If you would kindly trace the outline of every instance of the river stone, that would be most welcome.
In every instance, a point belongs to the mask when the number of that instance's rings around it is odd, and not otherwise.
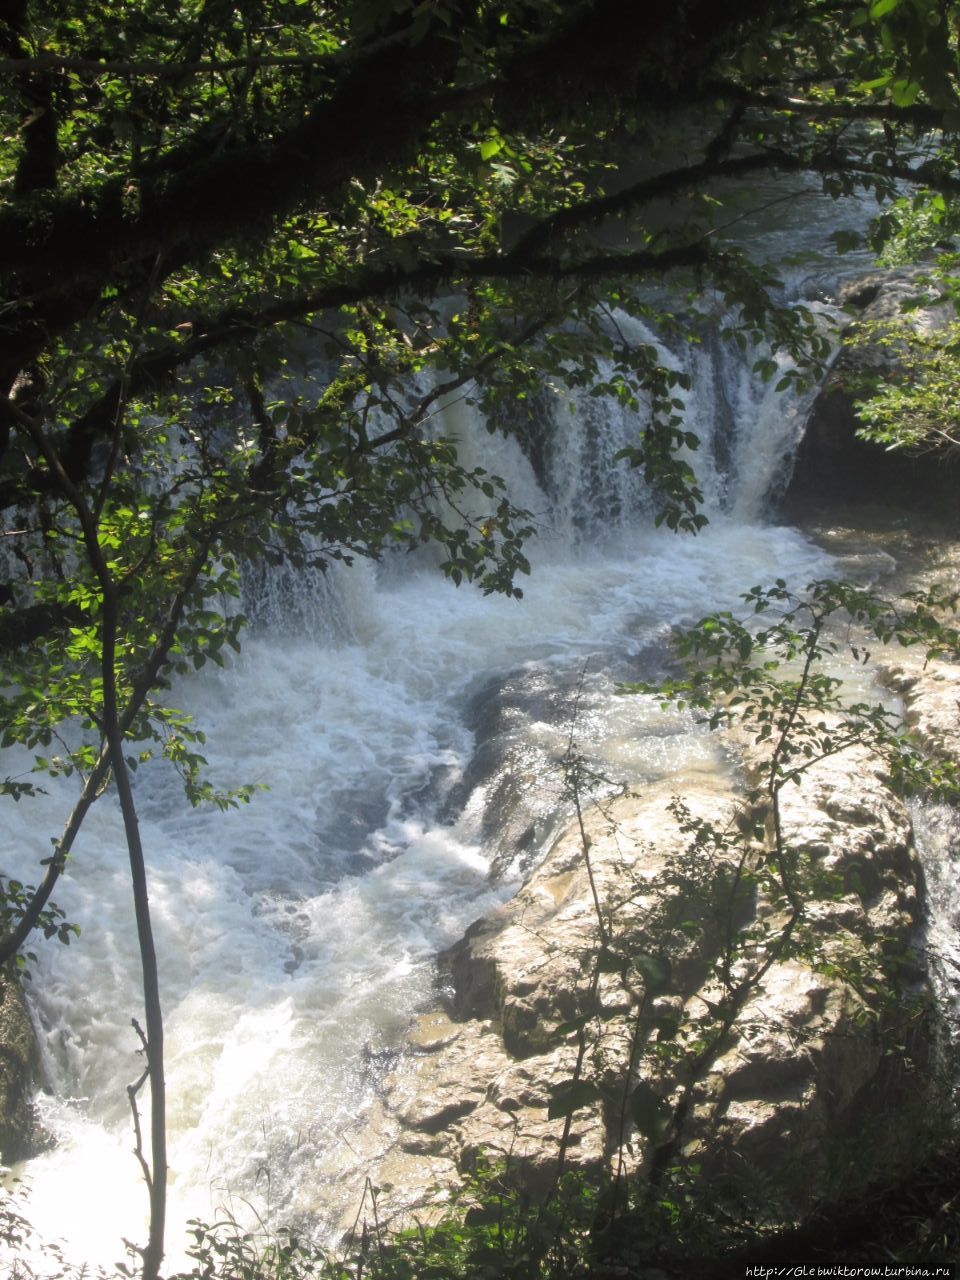
[[[6,977],[0,977],[0,1161],[10,1164],[36,1153],[45,1143],[37,1122],[31,1099],[33,1091],[41,1078],[40,1052],[35,1032],[19,983]]]
[[[733,825],[743,807],[731,783],[689,780],[679,812],[666,785],[608,802],[586,815],[591,868],[611,949],[661,964],[659,987],[647,1006],[633,1069],[630,1048],[647,969],[602,974],[598,993],[606,1016],[589,1024],[580,1072],[611,1091],[572,1113],[564,1162],[597,1178],[610,1171],[624,1136],[628,1172],[655,1175],[659,1165],[686,1163],[714,1188],[764,1186],[767,1204],[786,1222],[838,1192],[853,1195],[916,1150],[928,1024],[913,1002],[896,993],[877,1011],[862,996],[887,956],[890,977],[923,989],[909,946],[921,915],[920,880],[907,814],[872,761],[855,750],[812,767],[782,798],[786,840],[809,850],[825,889],[803,921],[800,953],[776,957],[746,1000],[734,1025],[689,1079],[691,1046],[704,1034],[706,1012],[723,997],[716,964],[728,928],[783,925],[783,902],[732,892],[735,849],[691,850],[691,822]],[[578,1034],[566,1026],[584,1006],[599,945],[597,914],[577,824],[560,836],[515,898],[474,924],[441,961],[449,992],[445,1007],[421,1018],[399,1067],[383,1083],[384,1126],[397,1125],[396,1151],[454,1170],[468,1168],[478,1155],[511,1162],[535,1194],[553,1181],[565,1120],[547,1116],[550,1099],[578,1070]],[[676,1111],[674,1126],[651,1139],[623,1124],[618,1097],[642,1081],[649,1097]]]
[[[905,725],[916,733],[925,749],[947,758],[960,759],[960,665],[944,661],[924,661],[918,656],[907,661],[887,666],[883,672],[886,683],[900,695],[903,701]]]

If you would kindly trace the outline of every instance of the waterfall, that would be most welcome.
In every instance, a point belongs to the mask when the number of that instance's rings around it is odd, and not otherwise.
[[[534,512],[540,527],[522,603],[451,586],[414,557],[293,577],[285,570],[247,582],[258,616],[241,655],[225,667],[181,679],[170,696],[197,714],[215,782],[264,784],[249,807],[223,815],[188,808],[170,771],[152,762],[136,778],[163,985],[170,1113],[170,1266],[179,1261],[188,1221],[228,1210],[244,1221],[331,1223],[360,1188],[336,1183],[337,1152],[351,1143],[375,1089],[375,1066],[431,992],[433,955],[509,892],[521,861],[503,831],[521,806],[516,845],[528,860],[549,833],[561,801],[560,759],[572,736],[602,771],[627,783],[726,766],[711,737],[684,714],[663,716],[652,699],[616,697],[614,680],[643,672],[670,626],[714,608],[736,607],[738,592],[775,574],[798,584],[830,571],[830,559],[796,531],[764,522],[762,506],[796,440],[804,398],[777,398],[737,350],[707,341],[668,350],[642,322],[617,316],[629,339],[657,344],[665,360],[695,378],[684,412],[701,445],[690,458],[706,495],[712,526],[694,539],[653,528],[650,492],[614,454],[635,439],[644,414],[545,387],[521,438],[489,433],[477,409],[461,397],[441,407],[438,430],[458,440],[465,460],[505,477],[515,503]],[[89,817],[56,899],[83,936],[70,950],[45,945],[31,990],[51,1088],[38,1105],[56,1145],[15,1172],[30,1188],[30,1215],[41,1235],[66,1239],[68,1256],[110,1264],[122,1253],[121,1237],[142,1238],[147,1200],[134,1159],[126,1087],[142,1070],[130,1021],[140,1010],[139,970],[119,812],[107,796]],[[71,800],[71,783],[60,780],[41,799],[14,807],[3,870],[30,880]]]

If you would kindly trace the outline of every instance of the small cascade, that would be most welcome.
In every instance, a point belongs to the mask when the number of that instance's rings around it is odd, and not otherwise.
[[[549,385],[540,393],[538,430],[550,443],[546,449],[543,482],[553,507],[555,528],[568,545],[601,537],[610,539],[650,518],[654,500],[639,472],[616,460],[622,449],[636,446],[651,414],[649,404],[636,409],[593,395],[589,388],[570,389]],[[631,345],[656,347],[659,357],[667,367],[680,368],[679,363],[646,325],[617,310],[612,314],[621,340]],[[599,373],[604,382],[613,374],[613,363],[601,360]]]
[[[694,316],[685,342],[667,345],[647,324],[616,310],[613,315],[619,337],[627,343],[655,348],[659,363],[690,378],[690,390],[675,389],[675,397],[683,403],[682,426],[699,440],[697,449],[682,448],[679,456],[691,466],[704,497],[704,510],[711,519],[726,515],[740,523],[761,522],[786,485],[816,386],[776,389],[781,379],[797,368],[791,358],[762,346],[742,349],[719,335],[720,323]],[[634,408],[592,395],[590,388],[546,387],[504,424],[521,443],[550,508],[542,530],[551,539],[569,547],[584,543],[613,540],[652,520],[657,503],[641,471],[617,460],[621,451],[636,446],[651,416],[649,401]],[[825,334],[838,315],[836,308],[824,303],[809,304]],[[771,362],[776,372],[765,378],[753,368],[760,359]],[[614,372],[611,362],[600,362],[600,376],[604,381]],[[529,475],[525,475],[526,497],[529,504]],[[482,444],[476,455],[484,459]]]
[[[733,411],[736,422],[749,425],[735,435],[730,468],[733,479],[729,507],[732,518],[741,522],[762,519],[787,486],[808,415],[819,390],[817,383],[803,386],[792,385],[782,392],[776,389],[781,378],[796,369],[795,362],[787,356],[764,351],[756,353],[774,359],[776,370],[767,382],[752,371],[747,376],[742,364],[730,360],[728,347],[719,354],[724,366],[728,402],[735,407]],[[838,312],[836,307],[821,302],[807,305],[818,320],[821,335],[834,337],[830,364],[840,349],[835,337]]]
[[[529,513],[548,541],[551,536],[549,503],[519,440],[512,434],[493,428],[466,393],[458,392],[440,402],[428,424],[434,435],[455,440],[460,463],[469,471],[480,468],[503,482],[514,506]],[[468,490],[458,496],[458,511],[440,510],[451,522],[459,523],[464,515],[480,521],[488,514],[491,501],[480,492]]]
[[[244,564],[241,569],[241,608],[252,632],[291,636],[311,635],[321,642],[335,645],[353,639],[367,616],[371,591],[375,591],[375,575],[372,565],[359,557],[352,565],[318,556],[318,563],[300,567],[280,558],[273,564]]]

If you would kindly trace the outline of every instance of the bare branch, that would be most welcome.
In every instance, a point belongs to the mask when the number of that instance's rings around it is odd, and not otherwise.
[[[132,1114],[135,1138],[135,1147],[134,1152],[143,1173],[148,1190],[152,1190],[153,1180],[149,1164],[144,1153],[140,1116],[137,1101],[137,1096],[150,1076],[150,1068],[148,1064],[135,1083],[127,1086],[127,1092]],[[145,1058],[149,1061],[147,1037],[135,1017],[130,1021],[139,1038]]]

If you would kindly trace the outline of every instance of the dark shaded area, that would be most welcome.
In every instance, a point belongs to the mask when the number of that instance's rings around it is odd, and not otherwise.
[[[18,609],[12,608],[0,610],[0,654],[24,647],[33,642],[58,632],[65,632],[71,627],[80,627],[88,625],[90,620],[78,606],[60,606],[49,604],[37,604]],[[0,591],[7,598],[0,598],[0,605],[9,604],[12,593],[4,586]]]
[[[738,1220],[727,1214],[727,1228],[740,1233],[748,1242],[708,1253],[696,1248],[665,1253],[650,1244],[650,1212],[636,1224],[636,1236],[631,1238],[628,1218],[619,1223],[615,1239],[605,1239],[596,1263],[576,1273],[580,1280],[611,1280],[642,1276],[655,1280],[743,1280],[750,1268],[772,1268],[771,1276],[792,1274],[789,1269],[806,1263],[815,1267],[889,1267],[952,1268],[956,1276],[960,1249],[960,1148],[942,1145],[923,1165],[908,1174],[877,1183],[873,1195],[857,1201],[843,1201],[820,1210],[799,1227],[766,1234],[759,1224],[753,1239],[749,1239],[751,1213]]]
[[[856,438],[859,422],[854,411],[855,397],[842,383],[843,368],[837,368],[814,402],[782,503],[782,514],[791,522],[802,522],[820,503],[841,501],[852,506],[867,503],[887,503],[906,508],[922,507],[925,511],[946,516],[959,512],[958,491],[960,484],[960,458],[936,453],[912,455],[902,450],[891,451]]]
[[[39,1125],[32,1102],[32,1095],[41,1075],[40,1050],[20,986],[16,979],[0,975],[0,1161],[10,1164],[37,1154],[50,1146],[50,1138]]]
[[[874,1195],[857,1203],[841,1203],[820,1211],[799,1229],[781,1232],[724,1260],[703,1260],[697,1271],[706,1280],[741,1279],[746,1265],[787,1266],[804,1260],[829,1265],[899,1264],[914,1266],[956,1266],[960,1255],[960,1147],[938,1149],[921,1167],[898,1179],[878,1184]]]
[[[888,375],[896,368],[888,351],[872,342],[843,349],[813,402],[782,501],[782,513],[788,521],[802,523],[825,504],[858,507],[870,502],[947,518],[960,512],[957,499],[960,482],[960,456],[951,451],[911,452],[903,449],[891,450],[858,438],[857,400],[863,398],[865,379]],[[856,315],[848,334],[861,323],[889,322],[911,324],[903,310],[923,287],[913,267],[870,274],[841,287],[839,301]],[[942,312],[930,306],[918,313],[934,326],[942,322]]]
[[[326,93],[305,90],[303,117],[258,120],[257,136],[228,142],[219,131],[202,128],[134,175],[140,186],[139,208],[133,213],[125,202],[126,174],[57,198],[38,220],[34,208],[13,203],[0,215],[0,276],[10,297],[34,296],[34,307],[11,324],[0,373],[5,388],[48,341],[97,305],[104,281],[115,280],[122,296],[134,295],[150,277],[160,253],[166,272],[206,259],[212,248],[253,236],[304,201],[321,202],[339,194],[344,183],[393,171],[412,156],[437,121],[464,108],[477,93],[475,84],[451,88],[461,47],[440,28],[399,53],[392,45],[352,51],[352,59],[332,69]],[[622,94],[665,101],[699,99],[703,77],[709,74],[721,50],[737,42],[742,25],[768,13],[770,5],[697,1],[687,5],[681,18],[673,9],[653,12],[607,0],[593,0],[560,24],[551,19],[514,48],[508,41],[487,90],[495,111],[508,127],[513,118],[529,122],[533,113],[548,119],[593,108]],[[476,24],[472,5],[458,5],[454,22],[468,30]]]

